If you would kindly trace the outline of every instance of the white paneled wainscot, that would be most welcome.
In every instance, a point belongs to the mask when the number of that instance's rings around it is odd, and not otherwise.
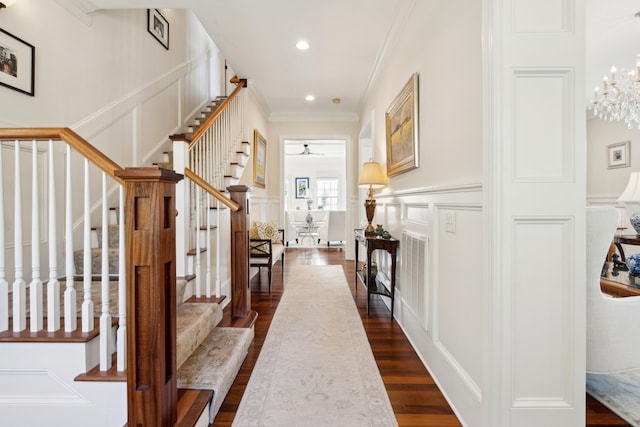
[[[400,241],[397,274],[395,317],[436,381],[444,391],[461,420],[482,419],[483,377],[483,368],[486,364],[483,336],[487,336],[486,290],[483,286],[483,232],[482,185],[475,184],[420,189],[376,196],[377,204],[375,223],[380,224]],[[389,264],[384,255],[378,255],[378,270],[387,271]]]

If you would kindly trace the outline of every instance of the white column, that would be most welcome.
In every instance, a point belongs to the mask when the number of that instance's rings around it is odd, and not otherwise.
[[[83,292],[82,315],[82,332],[88,332],[94,329],[94,306],[91,295],[92,291],[92,262],[91,237],[90,193],[89,161],[85,157],[84,162],[84,197],[83,204],[84,208],[83,223]]]
[[[189,203],[190,199],[189,190],[190,185],[185,178],[176,184],[176,209],[178,212],[176,219],[176,273],[178,277],[185,277],[187,274],[186,261],[188,249],[187,247],[189,227]],[[176,173],[184,174],[184,171],[188,164],[188,155],[189,157],[188,145],[186,141],[174,141],[173,146],[173,165]]]
[[[484,379],[489,393],[483,397],[484,426],[580,426],[585,424],[585,254],[586,147],[585,124],[586,102],[584,93],[585,3],[568,0],[548,1],[526,0],[484,0],[483,39],[485,67],[484,85],[485,211],[486,248],[484,262],[487,311],[490,315],[485,341],[487,352]]]
[[[109,290],[110,285],[109,280],[109,229],[108,212],[107,183],[107,174],[102,171],[102,243],[101,241],[102,251],[101,280],[101,298],[102,300],[100,322],[100,370],[105,371],[110,369],[112,365],[113,340],[112,335],[112,319],[110,311]]]
[[[77,309],[76,292],[74,284],[73,236],[72,213],[72,197],[73,193],[71,159],[72,155],[71,148],[68,144],[66,150],[66,164],[65,179],[66,183],[65,194],[65,266],[66,286],[64,296],[64,327],[66,333],[77,330]]]

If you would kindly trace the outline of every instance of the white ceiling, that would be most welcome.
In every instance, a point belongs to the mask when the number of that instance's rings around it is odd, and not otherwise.
[[[586,44],[586,98],[591,99],[595,85],[602,88],[602,79],[605,73],[609,74],[611,67],[615,65],[618,69],[625,68],[636,68],[636,57],[640,52],[640,18],[634,17],[635,13],[640,12],[640,0],[586,0],[587,13],[586,24],[587,39]]]
[[[126,8],[191,8],[238,76],[247,79],[262,99],[270,119],[297,117],[320,116],[336,120],[357,120],[357,112],[373,76],[385,45],[397,21],[415,0],[78,0],[83,1],[87,10]],[[301,38],[308,41],[310,49],[302,52],[294,46]],[[307,94],[315,94],[315,101],[311,102],[304,100]],[[332,98],[341,98],[340,104],[333,103]]]
[[[385,44],[399,27],[398,23],[410,10],[414,1],[444,1],[440,0],[74,0],[85,10],[90,11],[105,8],[189,8],[193,10],[238,75],[249,80],[253,88],[262,98],[264,106],[271,119],[298,117],[325,117],[335,119],[356,119],[359,107],[384,53]],[[590,98],[596,85],[601,85],[602,77],[614,64],[619,68],[635,67],[636,54],[640,52],[640,18],[634,18],[634,14],[640,10],[640,0],[586,0],[586,27],[587,33],[585,102]],[[312,47],[306,51],[296,50],[295,43],[300,39],[306,39]],[[306,94],[315,94],[315,102],[305,101]],[[335,105],[331,100],[337,97],[343,101]]]

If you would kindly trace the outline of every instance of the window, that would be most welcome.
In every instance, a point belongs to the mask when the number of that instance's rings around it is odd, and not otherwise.
[[[319,209],[330,210],[338,210],[339,202],[339,181],[335,178],[318,178],[317,183],[316,202]]]

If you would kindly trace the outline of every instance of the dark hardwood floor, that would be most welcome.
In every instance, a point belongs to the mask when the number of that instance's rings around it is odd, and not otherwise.
[[[388,309],[380,301],[380,296],[373,296],[370,315],[366,315],[366,294],[361,286],[355,300],[398,422],[399,426],[423,426],[444,427],[461,425],[428,372],[395,321],[390,321]],[[284,273],[279,262],[274,269],[272,294],[268,293],[266,268],[260,277],[255,277],[251,284],[252,296],[252,307],[259,315],[255,325],[255,338],[245,361],[214,422],[210,427],[230,426],[235,414],[267,333],[270,324],[286,285],[286,277],[288,269],[295,265],[323,265],[338,264],[343,266],[352,294],[354,290],[354,262],[344,260],[345,250],[337,248],[298,249],[290,248],[286,250]],[[629,425],[591,397],[587,396],[586,425],[603,427],[608,426],[625,426]],[[227,325],[231,322],[227,312],[222,323]]]

